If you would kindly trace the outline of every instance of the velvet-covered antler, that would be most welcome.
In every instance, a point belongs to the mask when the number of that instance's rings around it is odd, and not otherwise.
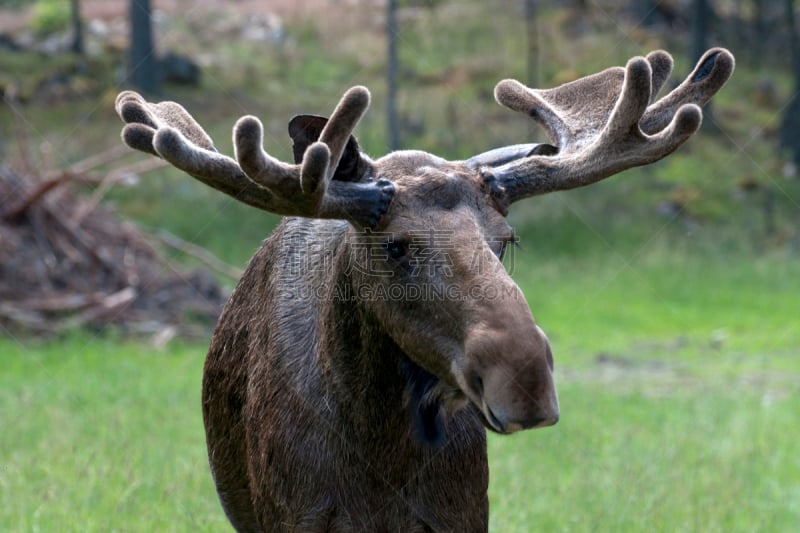
[[[209,136],[185,109],[175,102],[148,103],[137,93],[130,91],[121,92],[116,101],[117,112],[126,124],[122,133],[123,141],[132,148],[161,157],[198,180],[245,203],[261,209],[283,215],[323,218],[344,219],[365,227],[374,227],[388,208],[394,192],[393,184],[385,180],[349,182],[331,180],[353,129],[369,105],[369,93],[365,87],[352,87],[341,99],[319,140],[309,145],[300,164],[286,164],[268,155],[262,148],[263,126],[255,116],[242,117],[234,127],[235,160],[218,152]]]
[[[673,63],[670,55],[663,51],[631,59],[625,68],[615,67],[550,90],[531,89],[515,80],[503,80],[495,87],[495,97],[499,103],[530,116],[544,127],[553,145],[520,145],[499,150],[494,158],[498,165],[482,166],[483,178],[492,184],[496,200],[504,207],[525,197],[588,185],[629,168],[655,162],[675,150],[699,128],[702,119],[701,108],[726,82],[734,69],[734,58],[726,49],[716,48],[706,52],[688,78],[662,99],[655,101],[656,95],[670,75]],[[493,157],[484,155],[474,158],[473,164],[484,164]],[[518,155],[528,149],[526,156]]]

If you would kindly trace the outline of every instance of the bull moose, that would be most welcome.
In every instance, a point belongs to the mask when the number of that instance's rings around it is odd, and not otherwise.
[[[262,150],[263,128],[257,117],[244,116],[234,126],[235,159],[220,154],[207,134],[182,106],[173,102],[149,103],[132,91],[120,93],[115,108],[126,124],[121,135],[128,146],[160,157],[200,181],[254,207],[287,216],[255,254],[220,317],[204,366],[202,404],[210,466],[222,507],[237,531],[486,531],[488,524],[486,429],[503,434],[555,424],[560,419],[550,344],[538,327],[521,292],[500,264],[505,248],[515,237],[505,218],[511,204],[531,196],[588,185],[627,169],[654,162],[673,152],[701,126],[701,107],[720,89],[734,71],[733,55],[718,47],[705,53],[689,77],[660,100],[655,97],[672,72],[673,60],[664,50],[631,59],[625,68],[615,67],[548,90],[531,89],[509,78],[496,84],[495,97],[500,104],[531,117],[546,129],[550,144],[520,144],[498,148],[462,161],[449,161],[422,151],[396,151],[374,161],[361,152],[352,132],[369,105],[369,91],[357,85],[346,92],[330,118],[300,115],[289,123],[296,164],[280,162]]]

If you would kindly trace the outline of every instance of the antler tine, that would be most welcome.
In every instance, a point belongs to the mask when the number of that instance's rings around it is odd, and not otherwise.
[[[368,108],[370,96],[366,87],[357,86],[348,90],[343,96],[321,134],[319,141],[313,143],[307,148],[300,165],[290,165],[273,158],[263,150],[263,126],[257,118],[250,116],[241,118],[234,128],[234,142],[237,160],[244,171],[252,180],[267,187],[286,191],[297,188],[298,179],[302,193],[313,198],[315,203],[320,201],[338,165],[345,147],[355,126]]]
[[[167,126],[159,128],[155,133],[153,140],[153,146],[157,154],[177,168],[208,185],[245,202],[265,210],[271,205],[272,195],[270,191],[252,182],[242,171],[237,163],[229,157],[197,146],[188,140],[184,134],[175,128]]]
[[[326,144],[330,148],[331,158],[331,163],[326,180],[330,180],[338,166],[344,150],[354,129],[370,105],[370,94],[367,88],[363,86],[354,86],[345,93],[335,109],[320,135],[319,142]]]
[[[174,102],[147,103],[141,95],[132,91],[124,91],[118,95],[115,105],[116,111],[126,124],[122,132],[123,141],[132,148],[160,157],[204,183],[236,198],[245,203],[261,209],[269,209],[273,202],[273,195],[267,190],[252,182],[232,159],[218,153],[210,137],[182,106]]]
[[[649,53],[646,58],[650,64],[652,71],[652,88],[649,102],[652,103],[655,101],[657,95],[671,75],[673,67],[673,60],[669,53],[662,50],[657,50]]]
[[[611,136],[620,137],[636,128],[649,103],[652,90],[652,70],[648,61],[641,57],[636,57],[629,60],[626,66],[624,80],[620,95],[612,111],[607,124],[604,129],[601,139]]]
[[[131,91],[123,91],[117,97],[115,107],[118,114],[129,125],[144,125],[153,131],[139,130],[147,135],[140,139],[131,138],[135,141],[149,141],[140,147],[132,146],[137,149],[156,155],[152,146],[152,133],[166,122],[177,129],[192,142],[198,146],[209,150],[216,151],[212,140],[204,130],[182,106],[174,102],[147,103],[138,93]]]
[[[255,182],[267,187],[271,186],[280,189],[297,188],[297,182],[300,177],[300,166],[285,163],[271,156],[263,150],[263,126],[260,120],[256,117],[248,115],[239,119],[234,126],[233,133],[235,156],[241,168],[248,177]]]
[[[735,60],[731,53],[723,48],[714,48],[707,51],[698,62],[691,74],[674,90],[657,102],[650,106],[642,120],[640,126],[644,132],[650,134],[661,130],[669,123],[671,115],[685,102],[689,101],[701,106],[708,102],[713,95],[721,88],[730,77],[735,67]]]
[[[186,110],[175,102],[148,103],[136,92],[124,91],[118,96],[115,105],[117,112],[126,124],[122,133],[123,140],[130,147],[162,158],[198,180],[247,204],[276,214],[348,220],[360,226],[375,227],[388,209],[394,193],[394,185],[384,180],[357,183],[330,181],[336,169],[330,162],[338,162],[352,130],[368,106],[369,94],[364,87],[355,87],[345,94],[323,138],[326,142],[314,142],[306,151],[301,165],[286,164],[270,156],[262,150],[263,127],[256,117],[244,117],[237,122],[234,133],[237,156],[242,164],[218,152],[211,138]]]
[[[515,80],[503,80],[496,86],[495,93],[498,102],[516,111],[524,112],[542,124],[557,147],[557,155],[534,154],[493,168],[483,168],[485,180],[494,180],[493,189],[500,203],[505,206],[520,199],[553,191],[585,186],[632,167],[652,163],[674,151],[699,128],[702,118],[700,107],[718,91],[731,75],[734,65],[733,56],[726,50],[719,48],[707,52],[687,80],[661,100],[653,101],[672,69],[672,59],[666,52],[656,51],[645,57],[637,57],[630,60],[624,69],[613,68],[549,90],[530,89]]]

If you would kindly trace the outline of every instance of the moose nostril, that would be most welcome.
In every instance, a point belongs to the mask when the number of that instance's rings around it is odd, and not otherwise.
[[[554,360],[551,348],[549,344],[549,342],[547,346],[546,357],[547,361],[550,371],[553,372],[554,370]]]

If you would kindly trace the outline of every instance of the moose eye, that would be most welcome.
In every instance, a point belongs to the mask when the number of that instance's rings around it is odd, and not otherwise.
[[[402,259],[406,255],[407,251],[407,244],[403,241],[399,240],[395,240],[386,243],[385,246],[388,257],[392,259],[397,260]]]

